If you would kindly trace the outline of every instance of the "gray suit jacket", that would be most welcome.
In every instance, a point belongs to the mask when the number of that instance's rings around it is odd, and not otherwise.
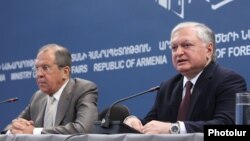
[[[42,132],[44,134],[68,134],[85,133],[89,133],[95,120],[97,120],[98,116],[97,104],[98,96],[98,91],[97,87],[93,82],[82,79],[76,78],[74,79],[70,79],[68,83],[63,91],[59,101],[56,116],[55,127],[51,128],[43,129]],[[34,121],[34,127],[43,127],[44,116],[47,100],[47,95],[39,90],[32,97],[28,106],[21,113],[18,117],[24,118],[25,119]]]

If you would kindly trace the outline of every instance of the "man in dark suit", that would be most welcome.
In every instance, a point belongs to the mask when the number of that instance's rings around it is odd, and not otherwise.
[[[174,68],[181,74],[178,74],[169,80],[162,83],[158,92],[154,105],[143,120],[139,120],[136,116],[130,116],[125,119],[124,123],[134,128],[143,133],[150,134],[170,134],[168,133],[177,134],[184,133],[203,132],[204,125],[216,125],[235,124],[235,97],[237,92],[246,91],[246,81],[238,74],[217,64],[216,59],[215,34],[211,29],[202,23],[192,22],[184,22],[177,25],[171,32],[171,40],[172,60]],[[191,89],[190,91],[186,85],[186,81],[190,84]],[[188,101],[184,98],[191,94]],[[182,106],[186,102],[190,104]]]
[[[56,44],[49,44],[42,47],[39,51],[36,58],[35,63],[35,68],[37,84],[40,90],[35,93],[31,99],[29,104],[21,113],[18,118],[13,120],[12,123],[4,130],[8,130],[8,133],[19,134],[67,134],[86,133],[90,132],[92,126],[94,122],[98,116],[97,106],[98,94],[98,90],[96,85],[92,82],[87,80],[76,78],[74,79],[70,78],[71,70],[71,55],[69,51],[65,48]],[[52,102],[48,101],[53,98]],[[54,106],[49,106],[50,104]],[[48,112],[51,110],[53,112]]]

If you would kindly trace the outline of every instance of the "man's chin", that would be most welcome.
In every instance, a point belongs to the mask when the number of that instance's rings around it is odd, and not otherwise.
[[[48,93],[48,90],[46,88],[40,87],[39,87],[42,92],[44,93]]]
[[[190,69],[181,69],[179,70],[178,70],[181,74],[185,76],[189,76],[190,74]]]
[[[179,67],[177,67],[177,71],[183,74],[184,73],[186,73],[191,70],[190,69],[189,67],[181,66]]]

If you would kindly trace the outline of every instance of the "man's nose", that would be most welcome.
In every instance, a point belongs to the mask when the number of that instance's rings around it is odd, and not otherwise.
[[[182,55],[184,53],[184,49],[180,46],[179,45],[176,49],[175,53],[178,55]]]

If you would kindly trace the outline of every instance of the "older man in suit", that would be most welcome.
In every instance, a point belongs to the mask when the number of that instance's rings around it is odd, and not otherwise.
[[[246,82],[240,75],[231,70],[225,68],[216,63],[215,33],[211,29],[202,23],[192,22],[184,22],[179,24],[172,30],[171,37],[172,61],[175,68],[179,73],[168,81],[162,83],[154,105],[143,120],[140,120],[134,116],[127,117],[124,122],[128,125],[138,130],[143,133],[150,134],[174,134],[200,132],[203,132],[204,125],[217,125],[234,124],[235,120],[235,96],[237,92],[246,91]]]
[[[21,113],[18,118],[14,119],[10,125],[6,129],[8,133],[19,134],[67,134],[86,133],[90,132],[92,126],[94,122],[98,116],[97,106],[98,94],[98,90],[96,85],[92,82],[87,80],[76,78],[74,79],[70,78],[71,70],[71,55],[67,49],[63,47],[56,44],[49,44],[42,47],[39,51],[36,58],[35,63],[36,80],[38,85],[39,89],[32,97],[29,104]]]

